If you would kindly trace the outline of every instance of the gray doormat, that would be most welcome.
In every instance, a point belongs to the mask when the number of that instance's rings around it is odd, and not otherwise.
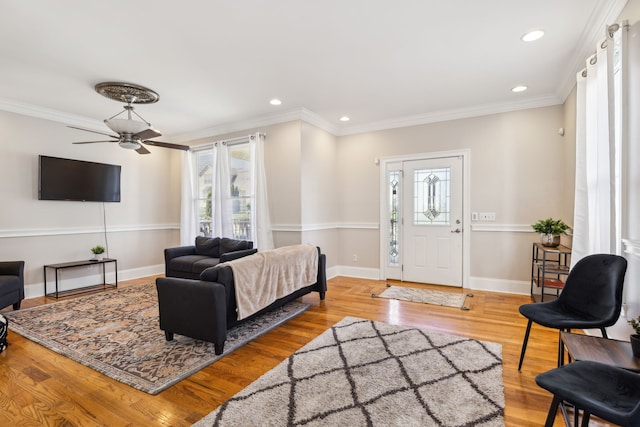
[[[470,307],[464,305],[467,297],[473,297],[472,293],[465,294],[439,291],[433,290],[394,286],[387,284],[388,289],[379,294],[372,294],[372,298],[384,298],[423,303],[458,308],[462,310],[470,310]]]

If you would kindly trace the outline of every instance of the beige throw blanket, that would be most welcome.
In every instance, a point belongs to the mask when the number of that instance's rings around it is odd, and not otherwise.
[[[278,299],[288,295],[301,288],[314,284],[317,280],[318,260],[317,248],[310,244],[283,247],[273,250],[261,252],[225,263],[232,268],[235,284],[238,320],[246,318],[269,305]]]

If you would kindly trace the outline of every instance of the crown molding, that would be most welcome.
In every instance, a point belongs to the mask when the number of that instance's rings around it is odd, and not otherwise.
[[[422,114],[380,121],[362,125],[343,128],[339,130],[337,136],[347,135],[368,132],[434,123],[460,119],[476,117],[527,109],[544,107],[561,104],[562,100],[556,95],[548,95],[544,96],[526,98],[515,102],[487,104],[466,108],[447,110],[431,113]]]
[[[107,129],[102,121],[86,117],[38,106],[15,101],[10,99],[0,98],[0,110],[52,121],[103,132]]]
[[[265,115],[235,122],[231,122],[203,129],[198,131],[185,133],[170,137],[171,142],[186,142],[198,139],[212,137],[250,129],[298,120],[307,122],[334,135],[338,132],[337,128],[328,121],[317,114],[305,108],[299,108],[283,112]]]
[[[606,35],[605,32],[607,27],[617,21],[624,8],[629,0],[610,0],[612,1],[600,2],[594,9],[579,39],[580,43],[574,50],[573,54],[567,62],[568,65],[565,73],[565,78],[558,87],[556,91],[560,96],[564,103],[576,84],[576,74],[585,67],[587,58],[594,53],[598,42],[605,39]]]

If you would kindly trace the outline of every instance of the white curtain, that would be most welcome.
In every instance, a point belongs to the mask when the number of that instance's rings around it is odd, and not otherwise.
[[[251,136],[250,143],[253,163],[252,166],[253,177],[252,182],[252,193],[255,197],[254,204],[254,212],[251,216],[251,230],[254,230],[253,240],[255,244],[261,251],[273,249],[273,241],[269,211],[266,176],[264,165],[264,134],[258,133]]]
[[[572,265],[585,256],[594,253],[616,253],[617,244],[616,233],[616,200],[614,110],[614,77],[613,68],[615,44],[613,38],[609,37],[605,42],[599,44],[596,54],[587,60],[587,68],[577,75],[576,169],[573,240],[572,251]]]
[[[189,245],[193,245],[196,236],[197,226],[197,222],[195,204],[195,193],[192,152],[183,150],[182,165],[181,209],[180,230],[180,243],[182,246]]]
[[[215,164],[213,181],[212,202],[213,210],[212,214],[213,222],[213,229],[217,236],[224,237],[233,238],[233,224],[230,183],[229,156],[227,143],[222,142],[218,142],[214,144],[213,154],[214,159],[213,164]]]

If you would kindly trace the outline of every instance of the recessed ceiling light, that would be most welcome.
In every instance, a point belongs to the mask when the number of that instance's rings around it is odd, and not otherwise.
[[[338,120],[345,122],[349,121],[351,119],[347,116],[343,116]]]
[[[538,30],[534,30],[527,33],[521,37],[521,41],[529,42],[537,40],[543,37],[544,35],[544,31],[539,29]]]
[[[274,98],[275,99],[271,99],[270,102],[271,105],[277,106],[282,104],[282,101],[280,99]]]
[[[527,86],[523,85],[520,85],[516,86],[511,89],[513,91],[511,92],[517,93],[526,91],[528,88]]]

